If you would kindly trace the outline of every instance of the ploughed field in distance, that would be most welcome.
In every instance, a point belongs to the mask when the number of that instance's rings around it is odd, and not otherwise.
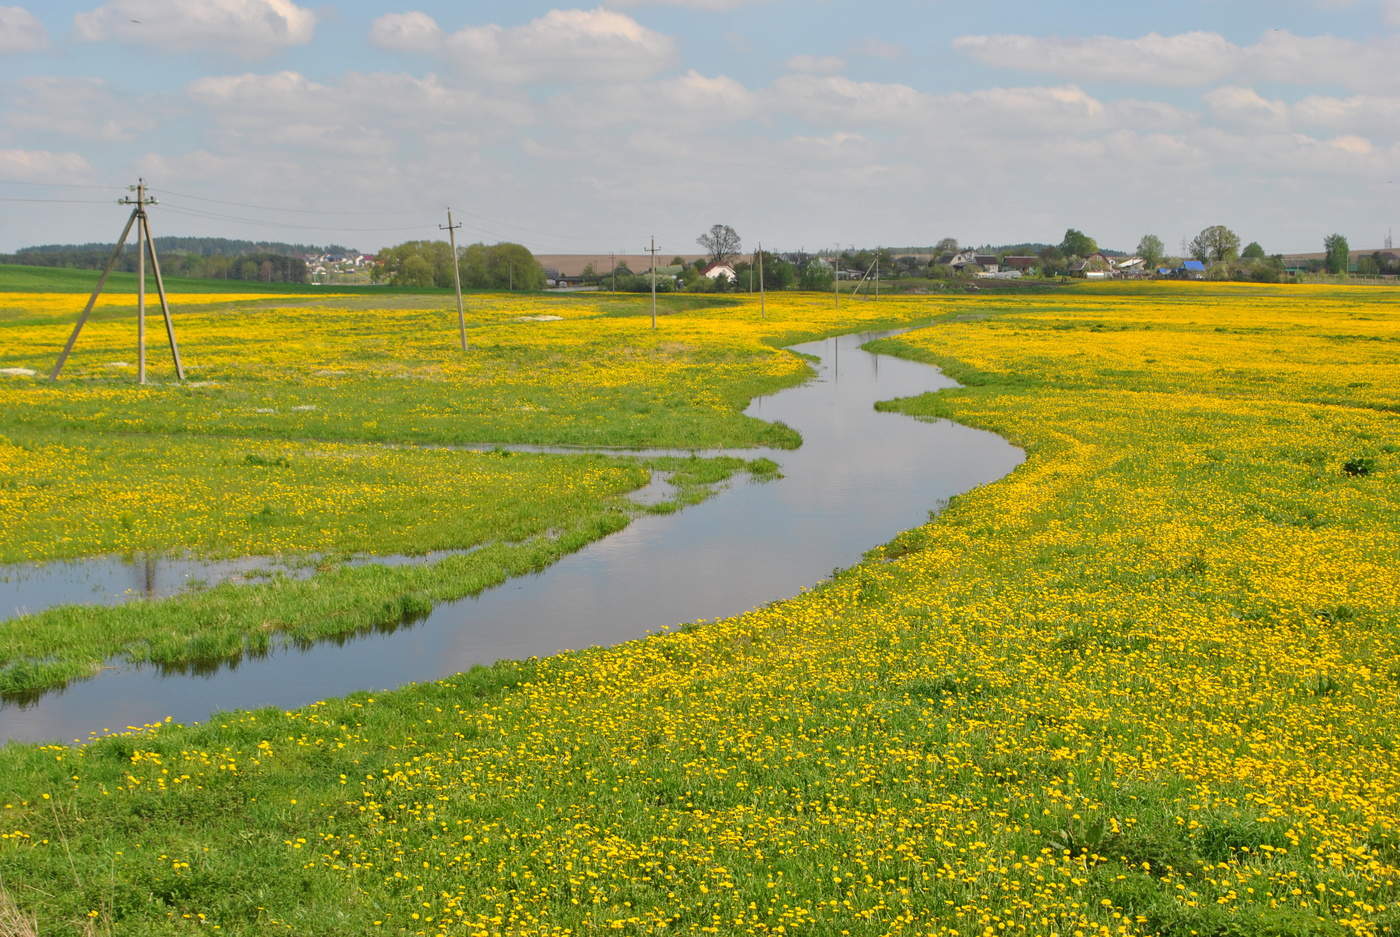
[[[341,557],[483,547],[451,576],[513,576],[628,523],[624,499],[658,470],[689,466],[693,492],[750,464],[452,450],[473,443],[670,447],[792,447],[793,432],[740,414],[752,397],[803,381],[807,365],[777,346],[857,329],[926,323],[875,348],[939,366],[965,386],[882,406],[993,430],[1027,450],[1025,464],[798,596],[740,615],[610,647],[482,668],[439,682],[327,701],[299,710],[232,713],[198,726],[155,725],[81,745],[0,748],[0,920],[42,933],[534,934],[588,933],[1382,935],[1400,930],[1400,642],[1400,293],[1386,288],[1101,284],[1046,292],[852,300],[796,293],[698,303],[670,302],[653,332],[644,297],[471,296],[468,355],[459,352],[451,297],[177,294],[174,311],[190,380],[180,387],[153,343],[151,385],[132,385],[132,297],[113,296],[84,334],[61,382],[42,381],[82,300],[72,294],[0,293],[0,561],[9,564],[151,550],[213,557],[313,554],[324,568],[308,578],[219,588],[114,610],[66,607],[0,622],[0,690],[17,694],[82,679],[111,659],[180,663],[245,651],[279,635],[342,636],[437,598],[449,585],[348,576]]]

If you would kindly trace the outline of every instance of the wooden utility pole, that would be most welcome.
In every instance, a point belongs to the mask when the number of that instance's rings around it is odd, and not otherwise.
[[[758,246],[758,265],[760,296],[760,301],[761,317],[766,319],[766,295],[764,279],[763,256],[763,251],[761,241]]]
[[[646,250],[650,255],[651,302],[652,329],[657,329],[657,309],[656,286],[656,266],[655,262],[657,250],[653,235],[650,239],[650,246]]]
[[[138,383],[144,385],[146,381],[145,314],[145,255],[146,239],[143,225],[138,219],[137,230],[137,248],[136,271],[137,276],[138,368]],[[138,180],[137,197],[138,204],[144,201],[144,180]]]
[[[839,246],[833,260],[833,284],[834,304],[835,308],[839,310],[839,274],[840,270],[839,265],[840,261],[839,256]]]
[[[460,280],[459,260],[455,240],[455,231],[462,227],[461,223],[454,224],[450,207],[447,211],[448,224],[444,226],[439,226],[440,230],[447,230],[449,234],[456,302],[459,321],[459,332],[461,349],[464,353],[468,351],[468,346],[465,328],[464,312]]]
[[[144,179],[139,179],[137,185],[128,188],[137,194],[135,198],[122,198],[117,204],[133,206],[133,210],[95,287],[59,357],[50,375],[50,380],[57,380],[114,267],[124,251],[125,244],[133,227],[137,228],[138,344],[138,383],[146,384],[145,325],[145,262],[148,256],[155,279],[167,335],[178,380],[183,380],[185,376],[174,331],[172,318],[146,210],[147,205],[158,204],[156,199],[147,196]]]
[[[879,297],[880,278],[878,254],[877,255],[874,268],[875,276],[875,300],[878,301]]]
[[[872,271],[876,269],[876,261],[872,263],[863,274],[861,279],[857,284],[852,291],[852,299],[856,296],[866,284],[870,280]],[[866,299],[870,300],[870,294],[867,293]]]

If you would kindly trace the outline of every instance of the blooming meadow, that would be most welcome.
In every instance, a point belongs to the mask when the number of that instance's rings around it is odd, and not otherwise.
[[[803,364],[774,344],[878,323],[934,321],[877,348],[942,365],[964,388],[884,405],[915,416],[983,425],[1027,448],[1026,463],[803,594],[725,621],[699,623],[612,648],[500,664],[431,684],[325,702],[294,712],[235,713],[199,726],[159,726],[77,747],[12,745],[0,751],[0,881],[13,911],[49,933],[527,934],[660,933],[875,935],[1386,935],[1400,930],[1400,481],[1400,296],[1387,289],[1118,284],[1048,292],[848,302],[801,294],[770,298],[766,320],[750,302],[674,312],[656,330],[625,300],[482,299],[473,311],[475,356],[451,357],[452,318],[440,309],[356,310],[351,303],[222,315],[190,330],[187,358],[214,397],[193,402],[169,387],[138,391],[92,375],[109,351],[95,348],[70,385],[1,387],[15,433],[125,419],[134,433],[370,443],[393,440],[752,444],[786,437],[737,414],[750,395],[801,379]]]

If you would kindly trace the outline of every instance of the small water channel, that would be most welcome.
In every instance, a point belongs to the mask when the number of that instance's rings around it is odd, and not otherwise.
[[[301,579],[314,575],[327,563],[355,566],[372,564],[394,566],[431,562],[471,550],[443,550],[413,555],[358,555],[334,559],[317,555],[289,557],[243,557],[221,560],[143,553],[133,556],[110,556],[0,566],[0,619],[35,613],[61,605],[114,605],[138,599],[161,599],[193,589],[223,583],[258,582],[274,577]],[[656,481],[632,496],[643,504],[642,496],[658,501],[665,497],[652,493]]]
[[[152,667],[117,667],[28,705],[0,704],[0,740],[81,740],[92,732],[160,721],[200,722],[216,711],[272,706],[288,709],[358,690],[381,690],[449,675],[479,664],[626,641],[668,625],[728,616],[798,593],[907,528],[919,525],[950,497],[1004,476],[1023,460],[1021,451],[994,434],[945,421],[928,423],[874,410],[875,402],[957,386],[931,366],[868,353],[859,346],[880,335],[865,333],[797,345],[791,350],[819,358],[813,381],[754,401],[745,412],[760,419],[784,422],[801,432],[804,444],[795,451],[738,450],[744,458],[770,457],[781,464],[782,478],[762,483],[743,476],[706,502],[669,515],[649,515],[534,575],[514,579],[474,597],[438,605],[428,617],[411,627],[303,649],[290,648],[203,674],[164,674]],[[81,585],[74,585],[68,601],[84,601]]]

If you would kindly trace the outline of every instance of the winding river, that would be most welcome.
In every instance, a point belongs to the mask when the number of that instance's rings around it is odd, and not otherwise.
[[[477,596],[439,605],[423,621],[396,631],[280,651],[203,674],[166,674],[153,667],[117,666],[29,705],[0,704],[0,740],[81,740],[94,732],[156,722],[168,716],[179,722],[202,721],[216,711],[265,707],[292,708],[359,690],[379,690],[442,677],[479,664],[626,641],[668,625],[728,616],[798,593],[902,531],[921,524],[950,497],[1004,476],[1023,460],[1021,451],[994,434],[945,421],[929,423],[875,410],[874,403],[957,386],[934,367],[862,351],[861,344],[887,333],[863,333],[796,345],[790,350],[817,357],[817,376],[805,384],[754,400],[746,412],[760,419],[785,422],[801,433],[804,445],[793,451],[747,450],[699,453],[770,457],[781,464],[782,478],[765,483],[738,477],[714,498],[671,515],[647,515],[537,574],[514,579]],[[156,578],[150,566],[116,564],[88,592],[68,578],[68,601],[104,601],[114,577]]]

